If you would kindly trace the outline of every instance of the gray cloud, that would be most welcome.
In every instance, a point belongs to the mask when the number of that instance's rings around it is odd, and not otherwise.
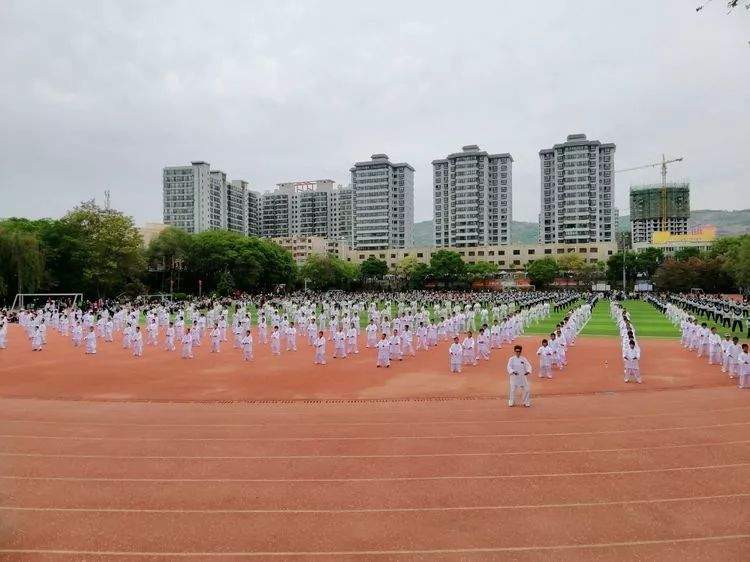
[[[618,145],[618,169],[656,161],[662,152],[687,159],[671,169],[671,179],[690,179],[694,208],[747,208],[750,167],[747,151],[750,116],[750,51],[745,10],[727,16],[719,5],[696,14],[692,3],[684,1],[477,2],[461,5],[454,2],[182,2],[118,1],[39,2],[5,0],[0,7],[0,59],[4,71],[0,86],[0,215],[58,216],[79,201],[111,190],[114,205],[142,222],[161,218],[161,167],[202,159],[264,191],[280,181],[329,177],[347,183],[349,165],[379,151],[416,167],[416,220],[432,217],[431,161],[469,144],[514,155],[514,217],[534,221],[539,207],[538,151],[577,131]],[[659,180],[658,168],[617,177],[617,205],[627,213],[627,188],[632,183]]]

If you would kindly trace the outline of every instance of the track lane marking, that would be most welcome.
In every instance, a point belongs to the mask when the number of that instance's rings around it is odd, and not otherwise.
[[[702,496],[671,498],[654,498],[638,500],[627,500],[600,502],[579,502],[544,504],[527,504],[484,506],[455,506],[396,508],[352,508],[330,509],[149,509],[127,508],[66,508],[44,507],[7,506],[0,505],[0,511],[87,513],[142,513],[165,514],[327,514],[350,513],[401,513],[424,512],[467,511],[498,511],[590,507],[636,505],[667,503],[674,503],[750,497],[750,493],[738,493],[707,496]]]
[[[0,452],[0,457],[60,458],[86,458],[148,460],[248,460],[324,459],[339,458],[350,459],[395,458],[465,457],[534,455],[557,454],[603,453],[624,452],[681,448],[703,447],[727,445],[748,444],[750,440],[654,446],[646,447],[600,449],[584,449],[533,451],[521,451],[486,453],[433,453],[350,455],[310,455],[270,456],[161,456],[95,455],[58,454],[38,453],[14,453]]]
[[[172,442],[281,442],[285,441],[300,442],[333,441],[372,441],[395,440],[431,440],[454,439],[494,438],[564,437],[606,435],[672,431],[714,429],[725,427],[748,426],[750,422],[734,422],[732,423],[707,425],[699,426],[678,426],[662,428],[629,429],[605,431],[580,432],[538,433],[478,434],[439,435],[425,436],[371,436],[367,437],[347,436],[338,437],[332,436],[310,437],[258,437],[192,438],[160,437],[128,437],[106,436],[78,436],[74,435],[62,436],[11,434],[0,434],[1,439],[59,440],[102,441],[153,442],[167,441]]]
[[[710,470],[747,467],[750,463],[732,463],[734,464],[711,465],[688,467],[675,467],[656,469],[647,469],[616,471],[579,472],[565,473],[541,473],[498,475],[457,475],[414,477],[389,477],[321,478],[291,478],[287,479],[237,478],[120,478],[92,477],[16,476],[0,475],[0,480],[31,481],[95,482],[105,483],[112,482],[146,483],[298,483],[387,482],[416,481],[517,479],[545,477],[577,477],[640,474],[648,474],[666,472],[683,472],[701,470]]]

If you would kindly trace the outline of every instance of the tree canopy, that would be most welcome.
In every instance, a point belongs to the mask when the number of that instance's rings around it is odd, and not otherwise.
[[[558,274],[559,270],[558,262],[552,258],[548,257],[542,259],[533,261],[527,265],[526,272],[529,279],[536,289],[543,289],[547,287],[554,281]]]

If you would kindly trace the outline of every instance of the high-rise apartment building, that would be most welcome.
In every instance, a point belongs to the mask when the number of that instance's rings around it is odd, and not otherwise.
[[[386,154],[373,154],[370,161],[357,162],[350,170],[353,195],[353,244],[356,249],[367,249],[405,248],[413,246],[414,198],[414,168],[406,163],[391,163]]]
[[[498,245],[510,244],[510,227],[512,220],[512,157],[509,153],[493,154],[480,150],[477,145],[468,145],[463,147],[461,152],[450,154],[446,158],[433,161],[434,211],[434,244],[439,247],[456,247]]]
[[[566,142],[554,145],[551,149],[540,150],[541,192],[541,210],[539,218],[539,241],[546,244],[561,243],[609,242],[615,240],[617,228],[616,224],[614,166],[615,144],[589,140],[582,134],[568,135]]]
[[[275,190],[261,195],[261,236],[276,238],[295,236],[314,236],[324,238],[335,238],[346,236],[351,223],[351,217],[341,213],[341,201],[344,202],[342,213],[350,212],[351,204],[346,204],[347,199],[351,200],[350,189],[336,185],[332,179],[280,183]]]
[[[632,186],[630,190],[630,214],[632,238],[632,243],[651,243],[653,233],[657,231],[664,231],[674,235],[688,234],[689,230],[690,206],[690,191],[688,183],[669,183],[664,188],[660,185],[652,185]]]
[[[247,200],[247,234],[251,236],[261,236],[261,222],[262,218],[261,209],[261,196],[259,192],[248,189],[246,190]]]
[[[222,222],[222,199],[220,183],[220,178],[213,178],[209,163],[201,161],[193,161],[190,166],[180,166],[164,167],[163,172],[163,224],[179,227],[190,233],[194,233],[226,227]]]
[[[247,235],[248,231],[248,202],[247,198],[248,186],[248,182],[244,180],[233,180],[226,185],[227,194],[226,198],[227,210],[227,229],[231,231],[238,232]]]

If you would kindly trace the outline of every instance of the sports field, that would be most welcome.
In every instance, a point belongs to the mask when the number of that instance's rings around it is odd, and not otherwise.
[[[273,357],[266,346],[257,346],[255,361],[243,362],[239,351],[226,344],[217,355],[197,347],[195,360],[182,360],[164,349],[148,347],[138,360],[117,343],[101,345],[96,356],[87,356],[53,332],[44,351],[33,353],[21,330],[13,325],[7,349],[0,352],[0,557],[4,560],[498,560],[745,560],[750,549],[750,391],[739,391],[731,380],[668,337],[641,339],[643,385],[623,383],[618,338],[581,336],[568,351],[569,366],[546,381],[532,376],[532,408],[508,408],[506,367],[510,346],[493,351],[491,360],[450,375],[446,343],[385,369],[376,369],[374,349],[314,367],[312,351],[300,337],[300,350]],[[539,335],[518,338],[536,370]],[[596,306],[597,331],[608,329],[608,302]]]

